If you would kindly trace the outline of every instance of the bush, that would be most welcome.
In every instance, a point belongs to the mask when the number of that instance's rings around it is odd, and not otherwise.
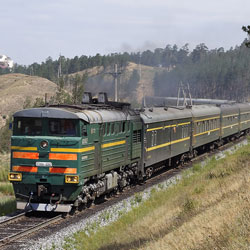
[[[0,183],[0,192],[4,194],[5,195],[14,195],[14,192],[13,187],[11,183]]]
[[[1,198],[0,205],[0,216],[1,216],[12,213],[12,212],[16,211],[16,202],[15,197],[4,197],[6,198]]]
[[[8,152],[10,151],[11,139],[12,131],[13,130],[9,129],[9,123],[10,123],[12,119],[12,115],[10,118],[6,120],[6,122],[5,126],[0,129],[0,152]]]

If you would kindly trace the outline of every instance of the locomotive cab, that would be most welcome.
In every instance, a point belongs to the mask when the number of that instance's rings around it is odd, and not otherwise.
[[[82,142],[87,135],[87,124],[82,121],[76,116],[65,111],[46,108],[48,109],[33,109],[20,111],[14,114],[13,133],[11,140],[11,170],[9,174],[9,179],[13,184],[17,201],[17,208],[20,209],[49,210],[67,212],[71,209],[71,205],[81,191],[79,173],[79,159],[78,154],[80,150]],[[47,115],[44,115],[45,111]]]

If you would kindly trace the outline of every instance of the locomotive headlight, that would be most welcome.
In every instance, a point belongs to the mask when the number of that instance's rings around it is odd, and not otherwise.
[[[22,174],[20,173],[9,173],[8,176],[8,180],[11,181],[21,181],[22,179]]]
[[[76,183],[74,184],[79,183],[79,176],[73,175],[66,175],[65,178],[65,183]]]
[[[43,140],[45,141],[41,141],[40,146],[43,150],[44,149],[48,147],[48,141],[47,141]]]

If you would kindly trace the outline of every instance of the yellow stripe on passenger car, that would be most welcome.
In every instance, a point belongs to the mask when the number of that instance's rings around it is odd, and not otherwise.
[[[222,116],[223,118],[235,116],[238,115],[236,116],[240,115],[237,113],[235,114],[233,114]]]
[[[104,148],[115,146],[124,144],[127,142],[124,140],[120,141],[114,142],[104,144],[103,143],[101,147]]]
[[[250,121],[250,120],[244,120],[246,121],[241,121],[241,123],[246,123]]]
[[[240,124],[237,123],[235,124],[234,124],[222,127],[222,129],[223,129],[231,127],[238,125]]]
[[[22,150],[33,151],[37,151],[37,147],[27,147],[15,146],[11,146],[11,149],[14,150]]]
[[[147,132],[158,130],[165,128],[163,127],[156,127],[158,128],[153,128],[147,129]]]
[[[207,131],[197,134],[193,135],[196,137],[197,136],[203,135],[207,133],[213,132],[218,130],[221,128],[217,128],[212,130]]]
[[[215,116],[217,117],[203,118],[205,119],[196,120],[193,122],[198,122],[205,121],[213,119],[218,119],[221,117],[219,116]]]
[[[176,124],[179,126],[183,125],[187,125],[191,123],[190,122],[186,122],[184,123]]]
[[[150,151],[164,147],[174,144],[180,142],[185,141],[190,139],[190,137],[185,137],[187,138],[184,138],[170,142],[162,144],[148,148],[146,148],[147,153],[149,151]]]
[[[240,113],[241,115],[244,114],[250,114],[249,110],[248,112],[244,112]]]
[[[72,148],[51,148],[51,152],[68,152],[81,153],[91,151],[95,149],[95,146],[90,146],[92,147],[87,147],[78,149]]]
[[[186,123],[181,123],[173,125],[170,125],[159,127],[147,129],[147,132],[158,130],[167,128],[180,126],[185,125],[187,125],[191,123],[189,122],[184,122]]]

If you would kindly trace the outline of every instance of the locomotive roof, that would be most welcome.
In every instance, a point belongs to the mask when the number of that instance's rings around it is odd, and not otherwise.
[[[109,109],[111,110],[105,109],[98,109],[94,110],[94,109],[90,110],[86,109],[81,110],[73,108],[65,108],[46,107],[42,108],[35,108],[27,109],[16,112],[13,116],[16,117],[26,117],[43,118],[41,117],[60,119],[79,119],[83,120],[88,123],[96,123],[111,122],[128,120],[135,119],[136,115],[135,111],[129,110],[125,110]]]

